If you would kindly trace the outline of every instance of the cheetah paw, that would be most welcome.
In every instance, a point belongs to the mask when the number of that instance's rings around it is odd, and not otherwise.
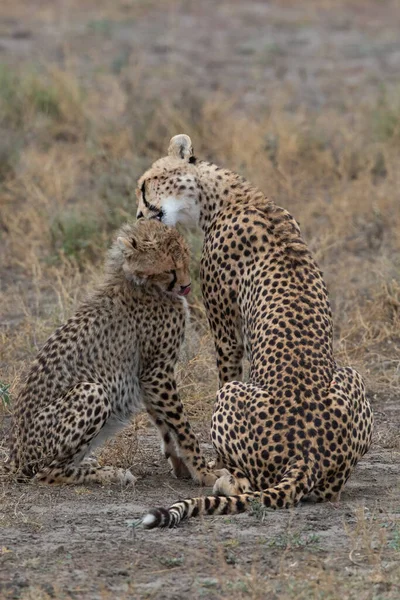
[[[213,473],[210,472],[203,475],[201,475],[200,481],[201,485],[208,487],[213,486],[215,483],[217,479],[217,474]]]
[[[224,468],[220,468],[222,469],[215,470],[214,473],[216,474],[217,478],[220,478],[224,476],[229,476],[231,475],[228,469]]]
[[[218,458],[216,459],[211,461],[207,463],[207,468],[210,470],[217,472],[215,469],[222,469],[223,465],[223,462]]]
[[[178,457],[169,457],[169,462],[172,468],[172,475],[177,479],[190,479],[192,476],[188,468],[182,459]]]
[[[137,480],[137,478],[128,470],[118,469],[118,478],[120,483],[125,486],[134,486]]]
[[[222,469],[219,473],[223,473],[217,480],[214,485],[213,490],[213,495],[223,495],[227,496],[231,495],[235,495],[240,492],[238,492],[237,486],[235,483],[235,479],[226,469]]]

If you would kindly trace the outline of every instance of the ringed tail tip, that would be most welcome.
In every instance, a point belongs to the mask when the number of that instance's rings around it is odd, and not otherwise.
[[[141,525],[146,529],[151,529],[159,527],[173,527],[176,521],[172,518],[169,510],[164,508],[158,508],[149,511],[141,520]]]

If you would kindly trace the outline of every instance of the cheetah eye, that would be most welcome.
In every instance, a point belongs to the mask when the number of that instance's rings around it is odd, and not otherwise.
[[[149,218],[157,220],[161,222],[163,217],[164,217],[164,212],[162,209],[158,211],[157,214]]]
[[[168,271],[170,272],[168,273],[173,275],[173,279],[172,280],[168,286],[167,289],[168,291],[172,291],[173,290],[175,286],[177,281],[177,277],[176,272],[175,270],[170,270],[172,271]]]

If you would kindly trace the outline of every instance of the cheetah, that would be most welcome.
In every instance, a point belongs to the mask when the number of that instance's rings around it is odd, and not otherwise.
[[[167,157],[159,159],[138,181],[138,217],[154,218],[168,224],[197,222],[205,233],[201,263],[201,279],[203,298],[215,344],[220,385],[212,418],[211,435],[220,473],[213,490],[215,496],[183,500],[166,509],[156,509],[147,514],[141,522],[147,528],[176,525],[184,518],[204,514],[225,514],[246,511],[253,499],[272,509],[294,506],[302,499],[321,501],[336,501],[354,466],[371,446],[373,418],[361,376],[350,367],[337,367],[333,354],[332,318],[327,292],[322,275],[301,235],[299,226],[292,216],[243,178],[221,167],[196,159],[189,136],[179,135],[171,139]],[[249,382],[242,382],[242,360],[245,353],[250,363]]]
[[[69,320],[55,331],[37,355],[17,400],[11,438],[11,449],[8,471],[17,473],[18,478],[33,478],[44,483],[62,483],[71,484],[120,482],[124,484],[134,483],[135,477],[128,471],[108,466],[100,466],[89,456],[92,451],[129,422],[132,417],[144,407],[161,434],[164,453],[177,477],[192,477],[201,484],[212,485],[216,478],[206,464],[197,440],[186,417],[177,390],[174,372],[184,335],[188,311],[186,297],[190,290],[189,249],[179,232],[157,221],[143,221],[134,225],[124,224],[107,255],[103,280]]]

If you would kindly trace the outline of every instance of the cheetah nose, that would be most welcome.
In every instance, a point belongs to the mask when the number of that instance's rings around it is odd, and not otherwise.
[[[191,283],[189,283],[189,284],[185,286],[181,286],[180,288],[179,295],[185,296],[189,294],[191,290]]]
[[[139,211],[137,214],[137,220],[142,219],[144,216],[142,211]]]

